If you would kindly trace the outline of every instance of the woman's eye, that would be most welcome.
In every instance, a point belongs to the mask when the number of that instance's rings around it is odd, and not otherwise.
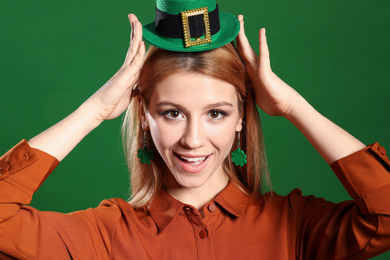
[[[227,116],[225,115],[227,114],[222,111],[216,110],[211,111],[209,113],[209,117],[213,119],[220,119],[225,116]]]
[[[182,117],[182,114],[178,111],[174,110],[172,111],[168,111],[164,113],[165,116],[171,119],[177,119]]]

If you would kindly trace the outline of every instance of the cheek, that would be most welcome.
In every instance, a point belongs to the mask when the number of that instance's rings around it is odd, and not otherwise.
[[[235,136],[236,131],[235,130],[235,125],[233,124],[227,124],[229,125],[225,125],[210,127],[210,132],[209,139],[213,145],[214,146],[218,148],[223,153],[228,154],[233,144],[233,143]]]
[[[150,127],[150,131],[152,136],[153,141],[156,147],[159,151],[160,153],[164,150],[172,146],[176,143],[178,142],[179,134],[179,129],[168,124],[167,124],[161,120],[154,120],[154,118],[150,116],[148,118],[148,122]]]

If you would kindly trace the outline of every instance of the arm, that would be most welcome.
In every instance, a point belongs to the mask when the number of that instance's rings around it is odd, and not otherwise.
[[[289,204],[293,212],[297,226],[297,251],[300,259],[366,259],[389,249],[390,205],[390,162],[386,155],[385,150],[376,143],[367,147],[348,133],[317,112],[308,102],[293,89],[280,79],[271,69],[268,48],[265,35],[265,29],[261,29],[259,33],[259,58],[250,46],[244,32],[243,17],[239,16],[241,30],[237,38],[237,48],[247,67],[250,78],[255,90],[257,105],[268,114],[274,116],[283,116],[291,122],[302,132],[331,167],[354,201],[344,202],[336,204],[309,196],[303,199],[301,194],[291,195]]]
[[[266,113],[273,116],[283,116],[295,125],[306,137],[329,165],[334,162],[365,147],[361,142],[326,118],[318,112],[300,95],[292,88],[280,79],[272,70],[270,64],[269,53],[264,28],[259,31],[259,48],[260,58],[252,49],[245,35],[243,17],[239,16],[241,27],[237,40],[238,51],[244,60],[252,83],[255,89],[257,105]]]
[[[297,227],[296,232],[296,249],[300,259],[366,259],[385,252],[390,249],[390,235],[389,231],[390,221],[390,173],[390,162],[383,147],[376,143],[341,159],[332,164],[331,167],[350,195],[355,200],[341,202],[336,204],[313,196],[302,197],[302,195],[290,194],[290,202],[295,211]]]
[[[60,161],[90,132],[105,120],[113,119],[119,116],[128,106],[130,102],[130,96],[133,86],[136,84],[143,59],[145,51],[145,46],[142,40],[142,26],[135,15],[130,14],[129,19],[133,29],[131,37],[130,46],[124,63],[115,75],[93,95],[86,101],[73,113],[55,125],[28,141],[30,146],[41,150],[55,157]]]
[[[347,132],[326,118],[317,111],[301,96],[295,97],[300,100],[295,103],[289,114],[284,116],[299,129],[329,165],[340,159],[364,148],[366,146]]]
[[[65,214],[49,212],[42,212],[24,205],[30,203],[33,195],[55,167],[84,137],[104,120],[112,119],[120,115],[128,106],[132,89],[137,80],[145,51],[145,47],[142,41],[142,26],[134,15],[128,15],[133,28],[130,46],[124,63],[118,72],[103,86],[74,112],[63,120],[47,130],[33,138],[29,142],[23,141],[0,158],[0,259],[12,257],[19,259],[50,259],[54,256],[64,259],[106,259],[110,249],[110,245],[120,213],[115,207],[103,212],[101,216],[110,215],[110,221],[105,221],[106,224],[98,223],[102,220],[102,216],[96,217],[96,210],[88,210],[71,214]]]

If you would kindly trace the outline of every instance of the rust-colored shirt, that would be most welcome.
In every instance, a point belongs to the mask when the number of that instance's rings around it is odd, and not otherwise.
[[[260,199],[247,196],[231,183],[211,201],[204,206],[204,218],[195,208],[177,201],[162,189],[149,207],[133,209],[127,202],[121,199],[104,200],[97,208],[66,214],[50,212],[42,212],[22,204],[29,204],[33,194],[58,163],[56,159],[41,151],[31,148],[23,141],[0,158],[0,259],[7,259],[13,257],[19,259],[279,259],[364,259],[390,249],[390,163],[383,148],[376,143],[338,161],[331,167],[354,200],[336,204],[311,196],[302,196],[300,190],[296,189],[286,196],[280,196],[274,193],[267,193]]]

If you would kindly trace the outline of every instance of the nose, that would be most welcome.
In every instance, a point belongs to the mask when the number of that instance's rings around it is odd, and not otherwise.
[[[203,146],[205,142],[205,129],[202,123],[201,119],[189,119],[185,131],[181,139],[181,145],[182,145],[187,148],[194,149],[199,148]]]

